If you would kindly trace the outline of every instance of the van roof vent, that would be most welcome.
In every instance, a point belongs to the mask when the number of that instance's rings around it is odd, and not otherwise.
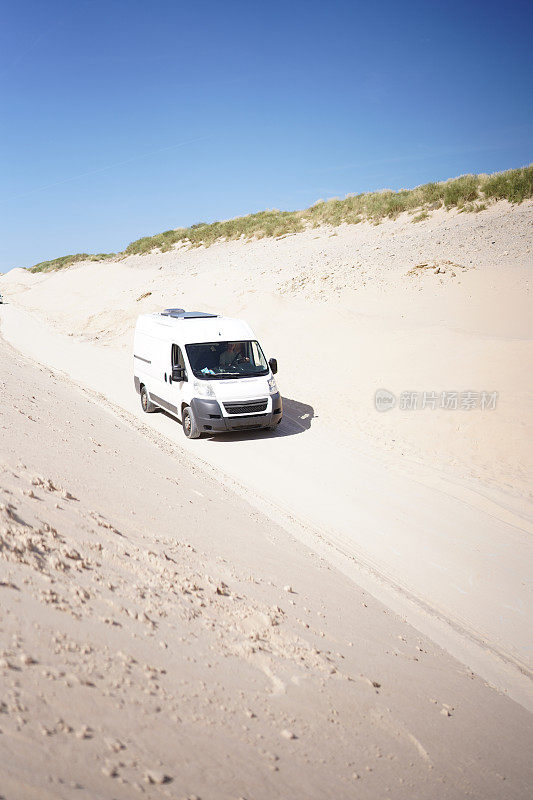
[[[164,316],[180,316],[184,314],[185,310],[181,308],[169,308],[160,313]]]
[[[186,311],[180,308],[169,308],[160,313],[164,316],[168,316],[174,318],[184,319],[205,318],[214,318],[219,315],[204,312],[194,311]]]

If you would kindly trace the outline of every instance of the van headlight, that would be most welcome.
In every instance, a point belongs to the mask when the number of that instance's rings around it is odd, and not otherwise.
[[[278,389],[275,378],[273,377],[272,377],[268,379],[268,385],[270,393],[273,394],[277,393]]]
[[[194,381],[193,388],[196,394],[200,396],[207,397],[215,397],[214,391],[210,383],[206,382]]]

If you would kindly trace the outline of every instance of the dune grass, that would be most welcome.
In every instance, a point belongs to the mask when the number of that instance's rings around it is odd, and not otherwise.
[[[48,261],[41,262],[31,267],[29,271],[35,273],[52,271],[62,269],[71,266],[76,263],[82,261],[101,261],[111,258],[115,255],[114,253],[104,254],[91,254],[79,253],[61,257]]]
[[[308,209],[293,211],[267,210],[225,221],[203,222],[141,238],[129,244],[120,255],[145,254],[155,249],[165,253],[179,243],[189,246],[208,246],[217,241],[283,236],[321,225],[355,224],[367,220],[377,224],[385,218],[394,218],[403,212],[419,211],[413,222],[423,221],[436,208],[456,209],[466,212],[479,212],[492,202],[503,199],[516,204],[533,197],[533,164],[526,167],[488,175],[465,175],[440,183],[428,183],[409,190],[369,192],[326,201],[319,201]],[[64,268],[82,260],[97,261],[112,257],[116,254],[102,254],[96,255],[76,254],[37,264],[29,271],[40,272]]]
[[[199,223],[187,228],[182,228],[171,230],[149,237],[144,237],[129,244],[124,251],[126,255],[146,253],[155,247],[164,252],[170,250],[173,245],[181,242],[185,242],[191,245],[209,245],[220,239],[233,240],[241,238],[262,237],[274,237],[288,233],[303,230],[304,226],[300,216],[304,212],[287,212],[271,210],[232,219],[224,222],[204,223]]]
[[[290,212],[273,210],[249,215],[222,222],[204,223],[169,231],[153,236],[144,237],[129,244],[124,251],[125,255],[146,253],[155,248],[166,251],[179,243],[195,246],[201,245],[208,246],[216,241],[224,239],[228,240],[273,237],[300,232],[308,226],[354,224],[366,219],[377,223],[386,217],[393,218],[406,211],[420,210],[417,221],[425,219],[428,212],[440,207],[479,211],[490,200],[506,199],[515,204],[533,196],[533,165],[492,175],[466,175],[441,183],[429,183],[410,190],[370,192],[327,201],[319,201],[307,210]]]
[[[533,164],[528,167],[494,174],[485,178],[482,187],[485,198],[494,199],[506,199],[510,202],[515,203],[520,203],[524,200],[533,197]]]

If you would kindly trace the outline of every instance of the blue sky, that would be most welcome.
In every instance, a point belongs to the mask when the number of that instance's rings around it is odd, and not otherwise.
[[[318,199],[383,188],[397,189],[470,172],[490,172],[528,164],[533,158],[533,50],[531,43],[533,8],[530,2],[334,2],[163,2],[153,1],[30,2],[7,0],[0,32],[0,90],[3,96],[0,129],[1,186],[0,272],[69,253],[118,251],[137,237],[196,222],[222,219],[266,208],[303,209]]]

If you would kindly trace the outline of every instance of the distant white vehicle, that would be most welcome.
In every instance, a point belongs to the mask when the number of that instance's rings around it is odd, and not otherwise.
[[[143,410],[149,413],[161,407],[182,421],[183,431],[188,438],[197,438],[204,434],[277,428],[282,418],[282,401],[274,376],[277,371],[277,362],[273,357],[267,362],[260,345],[250,327],[244,321],[201,312],[187,312],[182,309],[167,309],[163,312],[138,316],[134,338],[134,386],[140,396]]]

